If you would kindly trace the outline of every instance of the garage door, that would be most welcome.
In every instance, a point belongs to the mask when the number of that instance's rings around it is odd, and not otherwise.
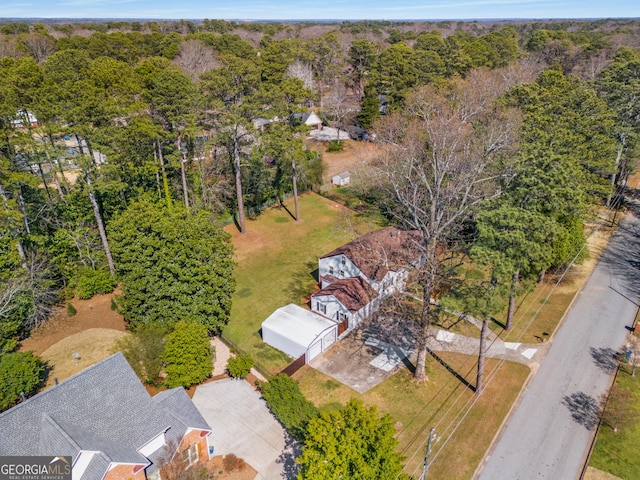
[[[332,345],[336,340],[337,335],[336,329],[333,329],[323,336],[323,351],[328,349],[330,345]]]
[[[307,349],[307,363],[317,356],[321,353],[322,353],[322,343],[321,339],[319,339]]]

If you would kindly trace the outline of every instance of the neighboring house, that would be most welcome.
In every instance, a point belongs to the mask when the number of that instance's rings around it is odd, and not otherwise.
[[[210,442],[211,429],[182,388],[168,390],[151,397],[120,352],[0,414],[0,455],[38,456],[42,455],[73,456],[73,480],[161,480],[163,465],[183,469],[208,461],[213,452]]]
[[[350,182],[350,172],[346,171],[344,171],[332,177],[332,184],[334,185],[341,186],[348,185]]]
[[[311,309],[341,323],[340,334],[345,330],[352,328],[376,311],[382,301],[394,293],[405,289],[405,282],[410,269],[422,263],[421,249],[419,248],[420,236],[417,231],[402,231],[392,226],[371,232],[330,252],[319,259],[319,281],[321,290],[311,296]]]
[[[39,121],[31,111],[25,110],[19,110],[16,114],[15,119],[11,121],[11,125],[15,128],[26,128],[28,125],[35,128],[39,126]]]
[[[302,121],[305,125],[310,126],[314,129],[322,130],[322,122],[318,115],[314,111],[310,111],[302,117]]]

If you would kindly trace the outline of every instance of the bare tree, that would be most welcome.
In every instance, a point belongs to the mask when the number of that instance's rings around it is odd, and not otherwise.
[[[95,192],[88,168],[84,168],[84,175],[88,188],[90,201],[93,209],[94,215],[100,236],[103,248],[105,252],[109,268],[111,275],[115,275],[115,268],[107,236],[99,206],[96,197]]]
[[[179,52],[174,61],[186,75],[188,75],[193,81],[197,81],[200,75],[206,71],[213,68],[217,68],[221,66],[216,57],[215,52],[212,47],[205,45],[200,41],[195,39],[189,39],[180,43],[179,48]]]
[[[312,66],[308,63],[304,62],[300,60],[297,60],[291,64],[287,68],[286,73],[287,77],[292,78],[296,78],[302,81],[304,85],[304,87],[312,91],[314,87],[313,74],[313,70]]]
[[[26,261],[25,271],[5,280],[0,287],[0,319],[11,317],[17,313],[21,320],[20,330],[29,331],[37,326],[50,317],[58,300],[58,289],[50,264],[45,258],[36,256],[29,256]]]
[[[418,319],[420,326],[416,341],[418,355],[415,376],[416,381],[426,381],[425,366],[434,299],[439,297],[451,273],[448,266],[447,248],[457,237],[472,208],[483,200],[499,195],[499,179],[503,174],[496,160],[515,144],[519,125],[517,115],[511,115],[493,107],[492,102],[501,92],[497,87],[487,94],[485,78],[472,82],[458,81],[446,90],[438,91],[429,85],[408,96],[407,113],[388,116],[375,129],[385,146],[385,152],[376,163],[378,192],[385,192],[385,206],[389,214],[402,226],[419,232],[424,264],[417,273],[417,284],[421,288],[422,306]]]
[[[55,42],[51,36],[38,33],[29,33],[22,40],[23,44],[31,54],[38,64],[42,64],[48,57],[51,54],[55,51]]]
[[[10,229],[13,237],[16,243],[16,248],[19,255],[21,259],[23,268],[27,268],[25,251],[17,229],[13,224]],[[0,198],[2,201],[4,210],[8,213],[10,212],[9,199],[1,183],[0,185]]]
[[[0,38],[0,58],[9,57],[13,58],[17,58],[23,55],[18,47],[16,40],[12,37],[4,35],[4,38]]]
[[[338,140],[340,140],[340,132],[344,125],[345,119],[351,111],[351,109],[348,103],[348,94],[345,85],[340,79],[336,79],[330,87],[322,102],[329,119],[329,124],[338,130]]]

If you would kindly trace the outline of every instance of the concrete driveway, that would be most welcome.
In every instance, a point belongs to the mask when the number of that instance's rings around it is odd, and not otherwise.
[[[295,478],[294,444],[281,426],[272,415],[261,396],[244,380],[225,379],[201,385],[197,388],[193,398],[194,403],[213,430],[212,443],[215,448],[215,455],[224,455],[232,453],[243,459],[258,472],[256,479],[266,480]]]

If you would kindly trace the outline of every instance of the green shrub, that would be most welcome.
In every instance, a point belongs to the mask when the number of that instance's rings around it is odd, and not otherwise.
[[[81,272],[77,282],[77,289],[79,298],[84,299],[88,299],[97,294],[104,294],[112,292],[116,285],[116,280],[112,277],[108,271],[101,269],[96,270],[90,269],[86,269]]]
[[[115,299],[116,298],[112,298],[110,304],[110,309],[113,311],[117,311],[118,309],[118,305]]]
[[[305,398],[300,390],[297,382],[285,374],[280,374],[273,377],[267,382],[261,382],[259,386],[262,392],[262,396],[266,401],[271,411],[284,427],[290,432],[292,436],[300,440],[304,439],[307,424],[310,420],[319,416],[319,412],[315,405]]]
[[[339,152],[343,150],[343,144],[342,140],[330,140],[328,144],[326,151],[329,152]]]
[[[77,312],[76,308],[74,307],[72,303],[68,302],[70,303],[67,303],[67,314],[69,317],[73,317]]]
[[[0,392],[0,411],[4,410],[14,405],[19,401],[21,392],[28,396],[36,392],[40,386],[44,383],[46,370],[44,362],[38,357],[31,352],[13,352],[0,355]]]
[[[234,378],[246,378],[249,373],[255,362],[248,354],[242,354],[230,357],[226,365],[226,369],[230,376]]]
[[[202,381],[211,375],[213,368],[213,352],[208,334],[207,327],[194,320],[190,321],[183,320],[176,323],[174,330],[168,335],[162,357],[165,363],[166,378],[164,384],[170,388],[181,386],[187,388]]]
[[[162,356],[166,343],[165,338],[167,334],[167,328],[163,325],[154,322],[141,325],[130,334],[123,337],[117,341],[115,347],[117,351],[121,351],[137,375],[144,383],[151,384],[155,383],[158,379],[163,366]]]

